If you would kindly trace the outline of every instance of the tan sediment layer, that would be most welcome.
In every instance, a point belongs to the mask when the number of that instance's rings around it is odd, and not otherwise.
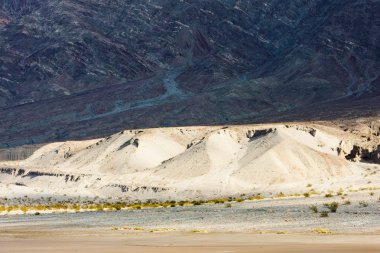
[[[226,233],[218,233],[200,234],[180,232],[171,232],[158,234],[146,233],[131,233],[118,231],[72,230],[28,231],[14,230],[0,231],[0,252],[28,252],[32,253],[37,252],[90,252],[97,253],[104,252],[111,253],[132,252],[136,253],[143,252],[171,253],[196,252],[234,252],[238,253],[273,252],[291,253],[298,252],[322,252],[327,253],[332,252],[337,253],[342,252],[346,253],[367,252],[380,252],[380,234],[362,235],[323,235],[301,234],[288,234],[284,235],[272,234]]]

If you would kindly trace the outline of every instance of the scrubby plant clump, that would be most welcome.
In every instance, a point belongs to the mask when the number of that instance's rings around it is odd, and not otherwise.
[[[330,202],[332,203],[325,203],[324,206],[328,208],[331,212],[335,213],[337,210],[339,206],[339,203],[335,202]]]

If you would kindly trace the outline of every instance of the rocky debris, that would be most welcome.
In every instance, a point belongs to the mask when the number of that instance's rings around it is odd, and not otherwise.
[[[121,150],[126,147],[131,145],[137,148],[138,148],[139,144],[139,139],[131,138],[131,139],[122,144],[118,149],[118,151]]]
[[[307,132],[314,137],[316,136],[317,130],[314,128],[306,126],[300,126],[296,125],[298,126],[292,126],[294,127],[298,130],[302,131]],[[287,127],[289,127],[288,125]]]
[[[75,175],[59,173],[48,172],[36,171],[28,171],[24,169],[14,168],[0,168],[0,174],[4,174],[11,175],[15,177],[21,177],[23,178],[27,177],[31,178],[42,177],[61,177],[63,178],[65,182],[78,182],[82,178],[91,176],[84,174],[79,175]]]
[[[371,162],[375,163],[380,164],[380,145],[379,145],[375,148],[371,150],[371,149],[361,147],[357,145],[354,145],[350,153],[350,154],[347,155],[346,158],[353,161],[362,161]]]
[[[205,138],[204,137],[201,139],[192,141],[191,143],[187,144],[187,145],[186,149],[190,149],[192,147],[201,143]]]
[[[110,184],[105,186],[106,187],[111,187],[120,188],[121,192],[125,193],[126,192],[154,192],[154,193],[166,191],[167,190],[166,188],[156,187],[138,186],[131,186],[119,184]]]
[[[65,152],[64,155],[65,160],[66,159],[70,158],[73,154],[69,152]]]
[[[250,141],[254,139],[255,138],[264,136],[270,133],[276,132],[276,128],[268,128],[270,129],[253,130],[249,130],[246,134],[246,136]]]

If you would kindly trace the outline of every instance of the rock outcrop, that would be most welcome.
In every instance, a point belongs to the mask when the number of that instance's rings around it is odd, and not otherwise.
[[[375,163],[380,164],[380,145],[373,149],[365,148],[363,148],[357,145],[354,145],[350,153],[345,157],[353,161],[363,161]]]

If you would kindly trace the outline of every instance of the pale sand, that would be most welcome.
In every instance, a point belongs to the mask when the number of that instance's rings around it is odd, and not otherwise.
[[[141,252],[175,253],[192,252],[234,252],[238,253],[273,252],[289,253],[304,252],[321,252],[325,253],[332,252],[337,253],[342,252],[346,253],[367,252],[380,252],[380,235],[290,235],[235,233],[219,233],[201,234],[173,232],[156,234],[152,233],[132,233],[117,231],[94,231],[88,230],[82,231],[78,230],[70,231],[53,230],[51,231],[0,231],[0,252],[14,253],[23,252],[28,252],[32,253],[37,252],[79,252],[91,252],[96,253],[105,252],[109,253],[130,252],[138,253]]]

